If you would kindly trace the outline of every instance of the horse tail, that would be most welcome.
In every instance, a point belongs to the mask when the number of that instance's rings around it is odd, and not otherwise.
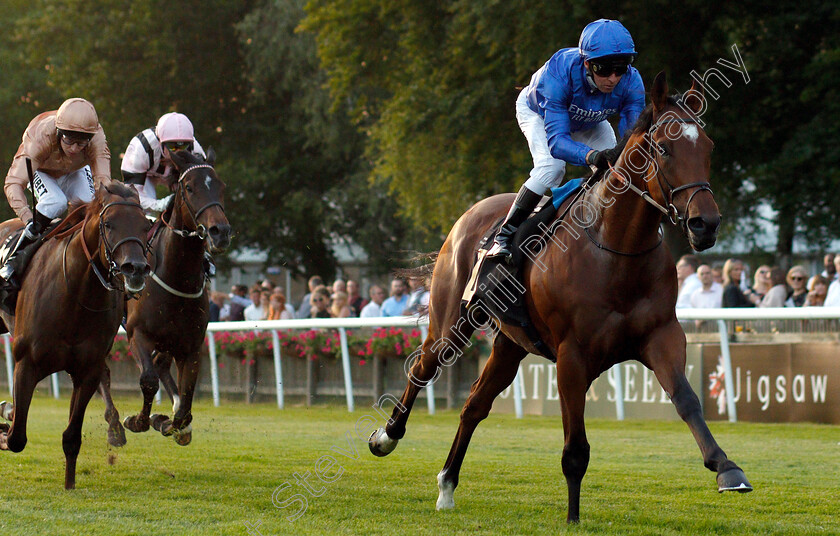
[[[408,279],[411,278],[422,278],[428,281],[432,274],[440,251],[438,250],[432,252],[418,253],[408,259],[408,264],[414,264],[423,263],[418,266],[407,268],[400,268],[393,271],[396,277]]]

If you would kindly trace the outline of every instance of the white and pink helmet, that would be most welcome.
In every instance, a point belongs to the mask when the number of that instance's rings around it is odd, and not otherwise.
[[[182,114],[174,112],[170,112],[161,116],[157,124],[155,131],[158,138],[162,144],[169,142],[185,142],[194,143],[194,129],[192,124],[188,118]]]

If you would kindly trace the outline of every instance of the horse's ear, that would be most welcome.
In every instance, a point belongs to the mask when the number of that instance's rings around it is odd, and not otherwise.
[[[685,103],[692,112],[696,115],[700,114],[704,103],[704,86],[696,81],[698,80],[693,80],[690,90],[686,92],[683,98]]]
[[[185,169],[187,162],[184,156],[181,151],[169,151],[170,159],[173,163],[178,171]]]
[[[206,159],[205,162],[209,165],[214,167],[216,156],[215,152],[212,147],[209,147],[207,153]]]
[[[655,112],[659,113],[663,110],[667,102],[668,86],[665,73],[664,71],[660,71],[656,76],[654,80],[651,92],[651,98],[653,106]]]

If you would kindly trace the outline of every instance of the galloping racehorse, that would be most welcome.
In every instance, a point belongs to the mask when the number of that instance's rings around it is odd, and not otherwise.
[[[129,303],[126,327],[132,352],[141,369],[140,384],[144,399],[141,413],[125,418],[125,427],[134,432],[146,432],[151,424],[165,436],[173,435],[178,444],[187,445],[191,440],[191,406],[199,371],[200,353],[209,319],[209,296],[205,284],[204,251],[208,244],[212,251],[223,251],[230,243],[230,226],[223,209],[225,185],[218,177],[213,166],[216,154],[210,149],[206,161],[185,151],[174,153],[171,158],[179,174],[178,180],[172,185],[175,195],[171,208],[162,214],[160,231],[150,240],[149,262],[154,266],[150,282],[138,300]],[[160,415],[150,416],[153,398],[159,388],[159,380],[163,383],[173,400],[173,419]],[[110,399],[106,374],[101,390],[109,410],[105,412],[112,429],[119,426],[119,417]],[[173,357],[176,363],[178,380],[177,385],[169,372]]]
[[[702,251],[714,245],[721,218],[708,181],[712,143],[693,116],[701,109],[701,89],[695,86],[680,100],[667,96],[667,83],[662,72],[656,78],[651,91],[652,102],[641,115],[614,170],[577,200],[569,212],[578,218],[554,229],[539,257],[523,266],[526,308],[542,340],[556,353],[557,377],[565,439],[561,465],[568,487],[568,522],[578,522],[581,483],[588,465],[590,449],[584,427],[585,395],[592,381],[615,364],[635,358],[653,371],[697,441],[706,467],[716,472],[719,491],[752,489],[743,472],[716,443],[704,420],[698,399],[685,377],[686,339],[675,314],[677,286],[674,262],[658,231],[664,213],[680,224],[694,250]],[[374,455],[387,456],[405,434],[407,419],[420,388],[433,378],[442,363],[451,362],[452,353],[459,352],[476,326],[461,304],[461,296],[471,272],[479,239],[503,216],[513,200],[510,193],[477,202],[453,227],[435,262],[431,290],[429,334],[410,372],[410,381],[387,426],[372,433],[369,446]],[[491,353],[464,406],[457,435],[438,479],[438,509],[453,508],[459,472],[475,426],[489,414],[493,400],[515,377],[520,362],[528,352],[539,353],[521,328],[501,323]]]
[[[72,376],[73,386],[69,423],[63,435],[63,447],[66,459],[65,489],[75,488],[75,466],[81,443],[81,431],[86,408],[100,380],[107,355],[118,329],[123,312],[123,291],[134,293],[142,291],[149,268],[145,256],[146,237],[149,227],[135,191],[116,181],[99,186],[93,201],[71,213],[57,229],[66,229],[44,244],[34,255],[19,293],[14,317],[1,312],[3,322],[14,335],[14,406],[6,405],[2,415],[13,424],[0,423],[0,449],[18,452],[25,448],[27,418],[34,389],[39,381],[57,371],[65,370]],[[21,226],[20,220],[10,220],[0,225],[0,238]]]

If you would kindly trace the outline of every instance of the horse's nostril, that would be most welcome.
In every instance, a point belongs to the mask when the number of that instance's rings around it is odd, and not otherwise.
[[[149,268],[148,264],[144,263],[134,262],[125,262],[120,268],[121,273],[127,276],[133,276],[139,274],[147,275]]]

